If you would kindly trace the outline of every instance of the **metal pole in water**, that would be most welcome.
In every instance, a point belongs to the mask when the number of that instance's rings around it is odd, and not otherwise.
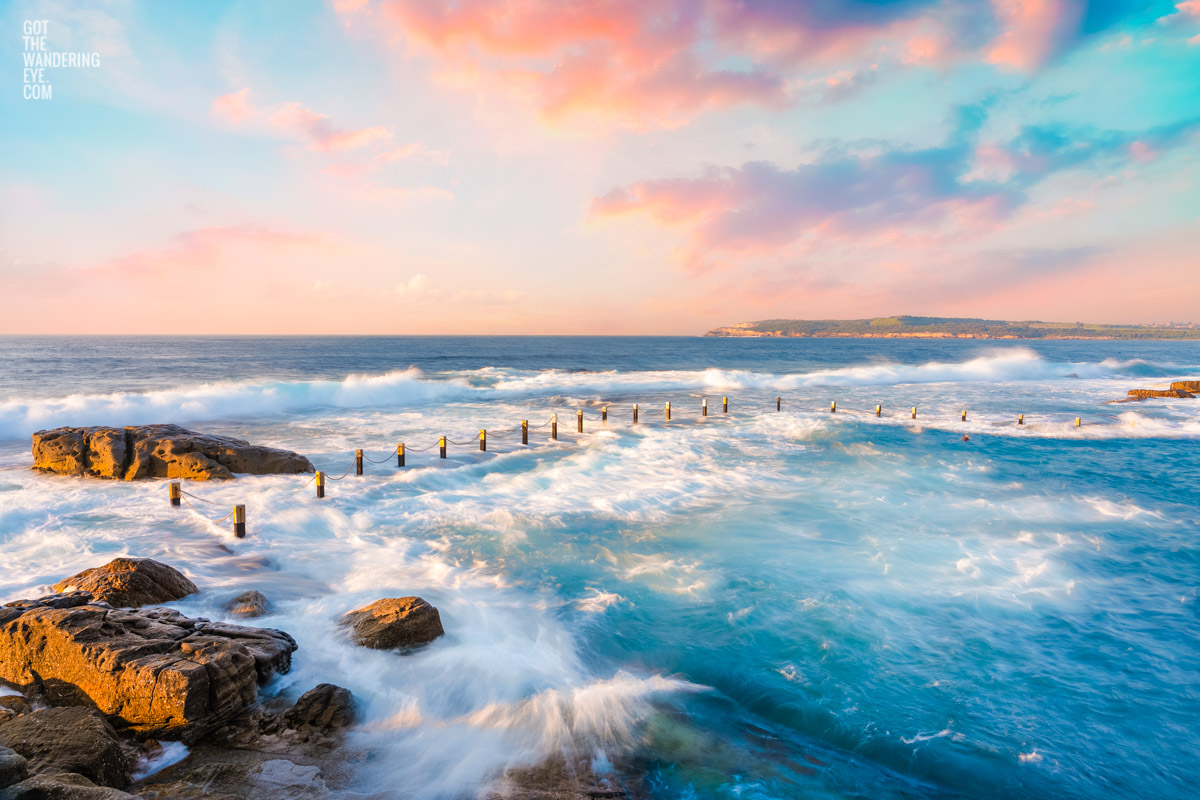
[[[439,452],[440,458],[445,459],[447,456],[447,445],[446,447],[447,440],[445,436],[441,436],[439,440]]]
[[[522,420],[521,425],[521,429],[522,445],[528,445],[528,420]]]
[[[668,400],[665,405],[665,418],[668,423],[671,418],[671,404]]]
[[[1023,426],[1024,422],[1023,414],[1019,414],[1018,417],[1018,424]]]
[[[728,411],[728,399],[727,397],[723,397],[723,406],[722,413],[727,413]]]
[[[634,403],[633,406],[633,424],[638,424],[638,404]]]
[[[401,468],[405,467],[405,446],[403,443],[399,443],[396,450],[397,456],[397,466]]]
[[[325,498],[325,473],[322,471],[317,471],[315,476],[316,488],[316,496],[319,498]]]
[[[777,412],[782,410],[781,409],[781,397],[777,397]]]
[[[235,505],[233,508],[233,530],[236,538],[244,538],[246,534],[246,514],[245,505]]]
[[[916,420],[917,416],[917,407],[912,407],[911,412],[911,418]]]
[[[481,428],[479,436],[479,447],[480,451],[486,451],[486,430]]]
[[[831,402],[831,407],[830,409],[831,413],[836,413],[837,409],[837,405],[836,400],[832,401]]]
[[[551,436],[552,440],[558,440],[557,429],[557,414],[552,415],[551,428]]]
[[[1081,427],[1081,418],[1076,416],[1075,421],[1075,427]]]
[[[577,433],[583,433],[583,412],[581,409],[577,411]]]
[[[363,475],[363,450],[358,448],[355,452],[355,457],[356,475],[360,476]]]
[[[708,407],[707,400],[705,397],[702,401],[702,417],[706,417],[708,413]]]
[[[607,423],[608,410],[606,405],[602,407],[601,411],[602,417],[602,422]]]
[[[967,419],[967,412],[966,410],[962,410],[961,415],[961,421],[966,423]]]
[[[181,502],[181,483],[173,481],[169,483],[169,500],[171,506],[180,506]]]

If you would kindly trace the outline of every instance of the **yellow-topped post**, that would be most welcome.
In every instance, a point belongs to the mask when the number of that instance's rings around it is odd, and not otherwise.
[[[398,443],[396,448],[397,460],[397,466],[401,468],[405,467],[405,447],[404,443]]]
[[[439,454],[440,458],[445,459],[447,456],[447,439],[444,435],[439,438]]]
[[[233,531],[236,538],[244,538],[246,534],[246,510],[245,505],[235,505],[233,508]]]
[[[480,451],[486,451],[486,430],[481,428],[479,435],[479,447]]]

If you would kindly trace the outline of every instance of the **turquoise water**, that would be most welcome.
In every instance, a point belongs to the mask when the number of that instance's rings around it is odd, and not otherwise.
[[[351,687],[367,716],[355,742],[375,754],[361,771],[363,788],[390,787],[398,798],[470,796],[502,770],[567,750],[648,798],[1187,797],[1200,756],[1199,400],[1106,405],[1129,389],[1200,376],[1198,343],[639,339],[634,338],[0,339],[0,600],[33,595],[57,579],[121,553],[159,558],[188,572],[205,591],[175,606],[216,619],[225,598],[250,587],[269,594],[279,611],[260,623],[286,629],[301,643],[294,671],[268,690],[291,696],[322,680]],[[333,484],[320,502],[302,477],[270,476],[190,488],[215,504],[171,510],[160,483],[118,484],[37,475],[29,471],[28,434],[60,424],[132,424],[167,421],[299,450],[335,477],[349,467],[356,446],[381,463]],[[412,656],[364,651],[340,639],[333,620],[360,603],[393,594],[421,594],[441,609],[448,636]],[[250,536],[237,541],[215,520],[234,502],[248,505]],[[401,440],[409,446],[408,468],[398,471],[387,453]],[[442,462],[432,447],[442,434],[459,443]],[[520,447],[515,425],[530,419],[531,447]],[[473,442],[479,428],[489,429],[488,453]],[[559,414],[559,441],[540,425]],[[577,408],[587,412],[584,435],[574,433]],[[631,426],[631,403],[640,403],[641,425]]]

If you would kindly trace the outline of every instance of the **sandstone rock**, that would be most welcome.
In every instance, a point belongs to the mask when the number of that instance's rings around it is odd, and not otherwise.
[[[198,591],[198,587],[174,568],[152,559],[120,557],[101,567],[88,569],[55,584],[53,588],[56,592],[81,591],[89,593],[94,600],[106,602],[115,607],[133,607],[164,603],[183,598]]]
[[[82,775],[71,773],[38,775],[23,781],[4,790],[0,790],[0,800],[142,800],[142,798],[114,788],[98,786]]]
[[[130,480],[145,478],[182,478],[201,480],[232,478],[234,473],[263,474],[290,474],[313,472],[314,468],[307,458],[289,451],[250,444],[241,439],[196,433],[175,425],[146,425],[121,429],[104,427],[80,428],[62,428],[34,433],[32,440],[34,469],[63,474]]]
[[[138,735],[192,742],[238,713],[257,698],[257,686],[276,673],[289,671],[295,641],[283,631],[245,627],[188,618],[170,608],[127,610],[86,603],[86,593],[76,593],[64,607],[64,597],[57,596],[0,607],[0,680],[40,692],[51,705],[94,705],[120,729],[128,729]]]
[[[28,774],[28,763],[26,759],[14,750],[0,746],[0,790],[25,779]]]
[[[1131,398],[1141,399],[1156,398],[1191,398],[1195,396],[1186,390],[1172,388],[1167,390],[1157,390],[1141,389],[1129,390],[1128,395]]]
[[[100,785],[122,788],[131,783],[130,767],[112,727],[99,712],[92,708],[69,707],[46,709],[27,714],[0,726],[0,744],[18,753],[28,761],[30,771],[37,773],[77,773]]]
[[[240,618],[256,618],[270,613],[271,607],[267,598],[259,592],[251,590],[244,592],[233,598],[225,605],[226,611],[233,616]]]
[[[301,696],[290,710],[283,714],[283,723],[289,728],[303,734],[317,733],[326,734],[353,724],[356,718],[356,711],[352,693],[347,689],[323,682]]]
[[[429,642],[444,634],[438,610],[420,597],[384,598],[360,609],[348,612],[338,623],[350,630],[351,637],[359,644],[372,649],[391,649],[415,646]]]
[[[1170,384],[1170,389],[1195,394],[1200,394],[1200,380],[1186,380],[1184,381],[1174,382]]]

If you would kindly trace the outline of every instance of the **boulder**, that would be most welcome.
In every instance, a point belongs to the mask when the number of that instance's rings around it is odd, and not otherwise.
[[[176,611],[163,608],[127,610],[91,603],[85,591],[71,595],[19,601],[0,608],[0,680],[41,693],[51,705],[92,705],[108,716],[113,724],[141,736],[193,742],[255,701],[258,686],[274,674],[289,671],[296,642],[283,631],[239,626],[188,618]]]
[[[1186,380],[1184,381],[1172,382],[1169,389],[1187,392],[1193,394],[1200,394],[1200,380]]]
[[[131,780],[130,767],[112,727],[96,709],[80,707],[44,709],[27,714],[0,726],[0,744],[16,752],[27,760],[30,771],[37,773],[77,773],[100,785],[121,788],[128,786]]]
[[[0,790],[25,779],[28,774],[28,763],[26,759],[15,751],[6,747],[0,746]]]
[[[225,604],[225,610],[232,616],[240,618],[257,618],[270,613],[271,609],[269,601],[262,593],[251,590],[242,593],[233,598]]]
[[[415,646],[427,643],[444,634],[439,613],[435,607],[419,597],[383,598],[362,608],[349,612],[342,617],[338,624],[349,629],[351,637],[360,645],[374,649],[392,649]]]
[[[283,723],[289,729],[296,731],[306,738],[314,734],[327,735],[337,730],[352,725],[356,719],[356,711],[352,693],[346,689],[332,684],[324,683],[318,685],[301,696],[290,710],[283,714]]]
[[[139,797],[115,788],[99,786],[81,775],[72,773],[37,775],[8,788],[0,791],[0,800],[143,800]]]
[[[152,559],[120,557],[101,567],[88,569],[55,584],[53,588],[57,593],[80,591],[89,593],[94,600],[106,602],[114,607],[136,607],[163,603],[180,599],[198,591],[196,585],[174,568]]]
[[[1186,390],[1173,388],[1166,390],[1157,390],[1141,389],[1129,390],[1128,397],[1140,400],[1151,398],[1191,398],[1195,396]]]
[[[32,439],[34,469],[63,474],[129,480],[148,478],[175,478],[201,480],[232,478],[235,473],[252,474],[292,474],[313,472],[314,468],[308,459],[291,451],[255,445],[236,438],[196,433],[176,425],[158,424],[119,429],[106,427],[74,428],[67,427],[34,433]]]

